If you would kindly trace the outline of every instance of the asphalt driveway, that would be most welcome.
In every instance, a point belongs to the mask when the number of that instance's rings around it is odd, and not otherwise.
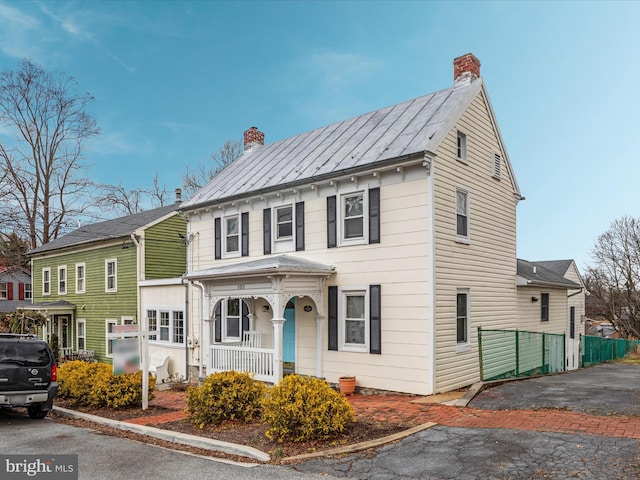
[[[341,478],[368,480],[430,479],[435,480],[506,480],[565,479],[570,478],[598,480],[602,478],[621,480],[637,480],[640,476],[640,439],[525,430],[514,428],[461,428],[438,425],[374,451],[363,452],[342,457],[316,459],[293,466],[298,471],[325,474]],[[608,419],[640,416],[640,365],[607,364],[551,376],[510,382],[487,388],[467,405],[473,409],[500,410],[534,410],[549,408],[561,413],[566,410],[586,415],[604,416]]]
[[[640,415],[640,365],[602,364],[565,373],[530,379],[510,382],[486,389],[473,399],[468,406],[474,408],[498,410],[553,408],[567,409],[575,412],[599,415]]]

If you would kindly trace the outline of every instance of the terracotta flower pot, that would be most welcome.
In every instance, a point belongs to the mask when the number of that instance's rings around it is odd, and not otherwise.
[[[356,378],[355,376],[344,376],[339,378],[339,388],[341,393],[345,395],[349,396],[353,394],[355,390]]]

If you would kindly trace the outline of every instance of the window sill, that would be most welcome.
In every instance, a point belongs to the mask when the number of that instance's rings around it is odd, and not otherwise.
[[[469,343],[461,343],[456,345],[456,353],[462,353],[467,352],[471,350],[471,344]]]
[[[465,237],[456,236],[455,242],[461,244],[470,245],[471,243],[470,239]]]

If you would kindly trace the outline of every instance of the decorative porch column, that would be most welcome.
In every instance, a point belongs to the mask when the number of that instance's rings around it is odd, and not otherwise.
[[[283,325],[286,319],[282,318],[272,318],[274,341],[274,366],[273,364],[275,383],[277,384],[282,380],[283,372],[282,366],[283,362]]]
[[[316,318],[316,372],[315,376],[321,379],[322,375],[323,346],[324,317],[325,316],[320,315],[316,315],[315,320]]]

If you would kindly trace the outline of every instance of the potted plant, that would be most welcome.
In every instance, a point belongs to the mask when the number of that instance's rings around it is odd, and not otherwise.
[[[339,388],[341,393],[348,396],[353,394],[355,390],[356,381],[356,377],[352,375],[344,375],[339,378]]]

